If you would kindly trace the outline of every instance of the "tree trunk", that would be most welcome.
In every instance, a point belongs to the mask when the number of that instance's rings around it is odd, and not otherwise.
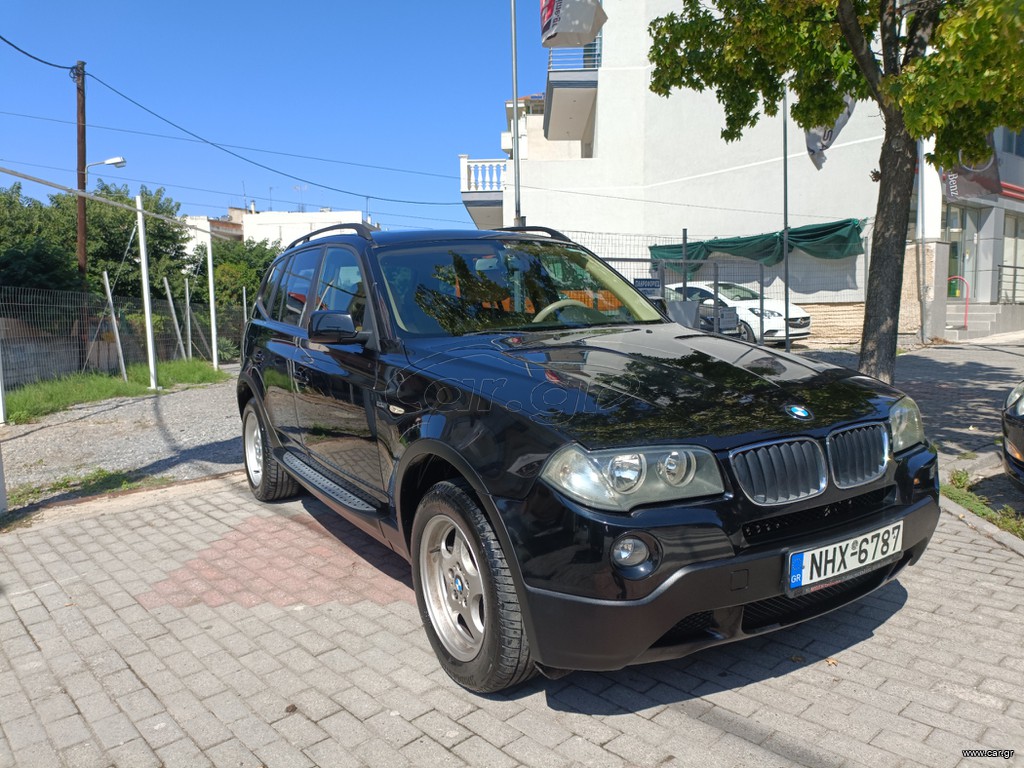
[[[885,131],[880,157],[880,185],[872,239],[859,367],[861,371],[889,383],[893,382],[910,205],[912,197],[917,154],[915,141],[906,130],[902,117],[896,110],[888,110],[885,119]]]

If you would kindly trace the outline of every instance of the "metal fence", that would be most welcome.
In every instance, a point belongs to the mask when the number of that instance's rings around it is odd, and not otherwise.
[[[39,381],[60,378],[76,372],[95,371],[120,373],[113,322],[115,318],[126,365],[147,362],[144,312],[141,299],[115,297],[113,319],[105,296],[83,293],[0,286],[0,348],[4,390]],[[209,306],[194,304],[187,311],[183,302],[176,302],[173,313],[167,300],[152,300],[152,314],[156,358],[165,361],[186,356],[212,360]],[[241,340],[243,311],[241,307],[218,307],[216,315],[220,361],[226,362],[236,355]]]
[[[707,261],[683,261],[681,246],[679,260],[651,260],[649,246],[679,243],[681,238],[656,237],[637,235],[565,231],[566,235],[597,253],[627,278],[639,285],[651,279],[661,279],[661,290],[681,288],[685,283],[712,286],[727,283],[745,287],[762,294],[765,300],[783,302],[787,301],[785,275],[788,269],[789,302],[810,314],[810,335],[804,343],[847,344],[859,341],[862,327],[868,264],[868,257],[863,255],[831,260],[813,258],[799,251],[791,252],[788,263],[767,267],[754,260],[714,253]]]
[[[999,303],[1006,304],[1024,304],[1024,267],[1008,265],[1004,265],[1000,267],[999,280]]]

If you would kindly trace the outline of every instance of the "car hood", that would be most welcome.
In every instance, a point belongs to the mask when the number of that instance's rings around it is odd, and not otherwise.
[[[476,397],[558,431],[591,449],[653,443],[696,442],[715,449],[782,436],[826,432],[839,424],[887,417],[889,406],[902,394],[880,382],[846,369],[667,324],[466,337],[407,348],[410,363],[421,375],[462,391],[461,403]],[[803,421],[792,414],[792,405],[810,412]]]
[[[731,306],[748,310],[759,310],[762,305],[760,300],[727,300],[725,301]],[[764,309],[776,312],[781,316],[785,316],[786,308],[784,301],[766,299],[763,303]],[[807,312],[797,305],[789,303],[789,318],[800,318],[808,316]]]

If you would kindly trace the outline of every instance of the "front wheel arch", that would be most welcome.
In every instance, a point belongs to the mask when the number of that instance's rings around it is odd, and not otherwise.
[[[457,683],[470,690],[483,693],[500,691],[518,685],[532,677],[537,671],[531,652],[527,617],[521,609],[519,592],[507,555],[490,523],[463,480],[444,480],[431,487],[419,503],[412,530],[412,573],[418,608],[429,640],[443,669]]]
[[[503,518],[481,479],[468,462],[447,444],[437,440],[423,439],[410,446],[402,456],[396,468],[392,488],[396,521],[399,531],[399,539],[393,542],[397,551],[411,563],[413,558],[411,542],[414,519],[420,500],[436,483],[447,480],[460,485],[476,501],[493,530],[504,552],[518,598],[531,648],[537,648],[537,639],[534,632],[528,596],[515,545]],[[405,551],[397,550],[400,545],[405,545]]]

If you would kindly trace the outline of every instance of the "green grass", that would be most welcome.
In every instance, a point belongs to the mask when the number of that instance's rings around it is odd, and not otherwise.
[[[31,524],[34,514],[39,509],[33,506],[35,502],[56,497],[75,498],[136,489],[161,487],[173,483],[173,478],[157,476],[144,476],[129,472],[112,472],[102,469],[97,469],[83,476],[65,476],[52,483],[35,486],[25,484],[11,489],[8,494],[8,511],[0,515],[0,531]]]
[[[1014,509],[1005,506],[999,510],[993,510],[988,504],[987,499],[972,492],[966,484],[969,480],[963,470],[957,470],[952,473],[950,483],[941,485],[941,493],[954,502],[967,509],[977,516],[989,521],[999,528],[1024,540],[1024,518],[1018,516]],[[957,474],[963,471],[963,475]]]
[[[13,424],[21,424],[39,419],[46,415],[64,410],[74,405],[119,397],[131,397],[153,394],[149,388],[149,370],[147,365],[141,364],[128,367],[128,383],[124,382],[119,376],[96,373],[75,374],[61,379],[30,384],[12,391],[6,394],[7,422]],[[158,386],[167,388],[179,385],[213,383],[229,378],[228,374],[214,370],[208,362],[193,359],[164,362],[157,365]]]
[[[42,498],[58,494],[65,494],[77,496],[87,496],[146,487],[155,487],[171,483],[171,478],[140,476],[130,472],[112,472],[102,469],[97,469],[83,476],[65,476],[49,484],[39,485],[21,485],[10,490],[8,494],[8,503],[11,508],[28,505]]]

